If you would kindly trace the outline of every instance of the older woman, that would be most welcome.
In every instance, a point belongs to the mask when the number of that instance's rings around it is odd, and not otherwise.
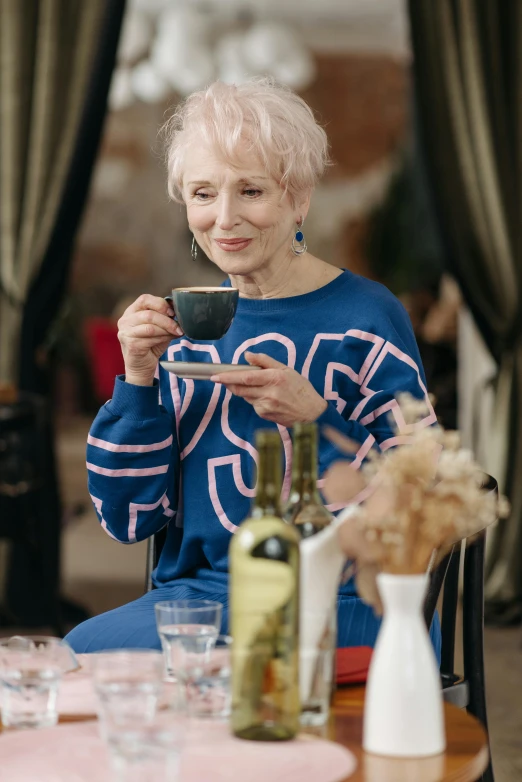
[[[264,426],[278,428],[284,445],[287,479],[290,473],[292,452],[288,429],[296,422],[311,421],[336,427],[361,445],[352,465],[357,469],[371,448],[385,449],[408,440],[394,395],[403,390],[427,399],[422,366],[409,319],[402,306],[385,287],[332,266],[307,252],[302,229],[314,187],[327,163],[327,138],[306,103],[292,92],[263,79],[236,86],[217,83],[185,100],[168,124],[168,176],[170,197],[185,204],[194,241],[240,292],[237,314],[228,333],[215,343],[186,339],[163,298],[143,294],[126,310],[118,325],[126,373],[116,379],[113,398],[101,408],[88,437],[89,488],[101,525],[111,537],[126,544],[144,540],[168,524],[167,540],[154,576],[155,589],[134,602],[81,624],[67,638],[78,653],[117,647],[159,647],[153,604],[164,599],[205,598],[222,601],[227,625],[228,551],[231,536],[248,513],[255,482],[254,430]],[[348,583],[339,595],[339,646],[374,644],[379,622]],[[244,371],[196,381],[178,381],[157,366],[162,355],[171,359],[245,364]],[[337,454],[332,444],[320,442],[320,474],[327,469]],[[393,413],[401,434],[397,437],[388,420]],[[436,419],[431,407],[424,424],[429,426]],[[248,370],[248,365],[257,365],[262,371]]]

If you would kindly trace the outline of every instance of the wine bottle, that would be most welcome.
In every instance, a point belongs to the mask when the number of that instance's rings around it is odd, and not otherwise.
[[[301,538],[308,538],[315,534],[331,523],[333,516],[325,507],[323,503],[317,487],[317,425],[313,423],[296,423],[293,428],[293,450],[292,481],[288,503],[285,508],[284,517],[287,522],[295,526]]]
[[[299,581],[299,538],[295,530],[282,519],[280,506],[282,453],[280,436],[277,431],[266,429],[256,433],[256,446],[259,455],[256,497],[250,515],[241,525],[230,543],[230,617],[232,638],[232,705],[231,726],[233,734],[244,739],[267,741],[292,739],[298,731],[300,710],[298,669],[299,647],[298,637]]]

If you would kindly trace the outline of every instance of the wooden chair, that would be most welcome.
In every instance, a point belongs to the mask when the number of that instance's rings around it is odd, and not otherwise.
[[[443,595],[441,622],[442,643],[440,668],[444,699],[461,708],[465,709],[479,720],[487,732],[488,728],[484,660],[484,581],[485,535],[481,535],[475,542],[456,546],[432,574],[425,604],[425,617],[428,628],[431,624],[442,587]],[[464,671],[462,677],[455,672],[455,647],[462,545],[465,549],[462,566],[463,570],[462,639]],[[494,478],[487,476],[484,487],[498,494],[498,485]],[[495,782],[491,760],[488,768],[482,777],[482,782]]]
[[[145,590],[147,592],[154,588],[152,581],[152,573],[158,563],[166,539],[168,526],[166,526],[153,536],[148,539],[147,544],[146,567]]]

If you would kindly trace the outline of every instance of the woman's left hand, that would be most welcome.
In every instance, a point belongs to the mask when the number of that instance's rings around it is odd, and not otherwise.
[[[247,352],[244,357],[251,365],[260,367],[262,371],[252,371],[247,368],[243,371],[236,371],[212,376],[211,381],[222,383],[233,394],[241,397],[251,404],[260,417],[286,427],[291,427],[297,422],[313,422],[323,413],[327,406],[327,402],[314,388],[311,383],[296,371],[265,354]]]

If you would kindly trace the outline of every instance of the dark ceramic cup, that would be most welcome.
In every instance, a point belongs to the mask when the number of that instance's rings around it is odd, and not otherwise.
[[[222,287],[188,287],[172,289],[172,296],[165,297],[167,301],[171,302],[177,320],[188,338],[198,340],[217,340],[223,337],[229,329],[236,311],[239,293],[238,289]]]

